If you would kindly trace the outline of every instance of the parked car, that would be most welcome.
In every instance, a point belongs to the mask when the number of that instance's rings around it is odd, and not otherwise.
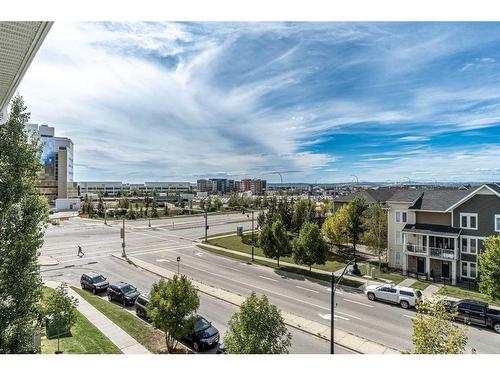
[[[146,308],[149,302],[149,298],[145,295],[141,294],[135,301],[135,306],[136,314],[137,316],[146,320],[149,321]]]
[[[373,301],[378,300],[384,301],[396,304],[399,304],[402,308],[407,309],[411,307],[415,307],[416,304],[422,300],[422,294],[420,290],[415,289],[396,285],[392,284],[385,284],[379,286],[371,285],[366,288],[365,292],[369,300]]]
[[[94,294],[105,291],[109,288],[109,283],[105,277],[97,273],[93,272],[83,273],[80,279],[81,288],[90,290]]]
[[[113,301],[114,300],[120,302],[124,307],[128,305],[133,304],[140,294],[136,288],[130,284],[121,282],[114,284],[110,284],[107,290],[107,293],[109,301]]]
[[[219,342],[219,332],[212,324],[204,318],[198,315],[195,315],[187,318],[189,322],[187,334],[183,339],[189,343],[193,348],[196,351],[207,349],[218,344]]]
[[[449,302],[447,306],[448,310],[456,314],[455,319],[476,325],[492,328],[495,332],[500,334],[500,311],[489,308],[488,304],[479,301],[471,300],[461,300],[456,302]]]

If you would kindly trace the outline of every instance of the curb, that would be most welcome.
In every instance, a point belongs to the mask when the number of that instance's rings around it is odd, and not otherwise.
[[[360,354],[401,354],[398,350],[382,345],[372,341],[341,330],[335,329],[336,344]],[[285,324],[296,329],[324,340],[330,341],[330,327],[283,311],[282,310]],[[238,306],[244,301],[244,297],[235,293],[227,291],[207,285],[196,280],[192,280],[195,288],[200,292],[225,302]],[[121,254],[113,253],[112,256],[140,268],[164,278],[171,278],[175,273],[136,258],[132,257],[124,259]],[[310,326],[310,328],[305,327]]]

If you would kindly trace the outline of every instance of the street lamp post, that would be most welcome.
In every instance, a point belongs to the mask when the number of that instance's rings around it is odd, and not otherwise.
[[[126,259],[125,238],[125,219],[123,219],[122,224],[121,236],[122,238],[122,257],[125,257]]]
[[[255,242],[254,229],[254,212],[252,209],[252,263],[254,260],[254,246]]]
[[[205,243],[209,242],[207,241],[208,229],[208,217],[207,212],[208,212],[206,208],[205,209]]]
[[[107,207],[105,202],[104,205],[104,225],[107,225]]]
[[[339,278],[338,279],[336,284],[335,281],[335,277],[333,272],[332,271],[331,280],[331,315],[330,336],[330,354],[334,354],[334,320],[335,296],[335,292],[337,287],[345,273],[346,272],[349,265],[356,261],[355,258],[348,262]]]

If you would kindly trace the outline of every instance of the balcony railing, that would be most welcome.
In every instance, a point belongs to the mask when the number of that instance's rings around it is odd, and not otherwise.
[[[422,254],[427,254],[427,247],[421,245],[413,244],[406,244],[406,251],[411,253]]]
[[[431,247],[429,248],[430,252],[430,256],[448,260],[455,260],[455,250],[453,249],[447,249],[441,248]]]

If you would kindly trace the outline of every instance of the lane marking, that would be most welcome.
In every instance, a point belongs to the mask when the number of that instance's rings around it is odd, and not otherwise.
[[[170,260],[165,259],[161,258],[160,259],[156,259],[156,262],[161,262],[159,263],[164,262],[170,263]]]
[[[318,313],[319,316],[323,319],[327,320],[331,320],[331,314],[322,314]],[[334,314],[334,320],[341,319],[348,321],[351,320],[342,316],[340,316],[336,314]]]
[[[338,294],[340,295],[345,294],[343,292],[338,289],[335,291],[336,296]],[[329,287],[325,289],[327,290],[327,291],[331,293],[332,289]]]
[[[263,276],[258,275],[260,276],[259,277],[267,280],[275,282],[279,282],[278,280],[271,278]]]
[[[197,252],[196,255],[200,257],[201,257],[205,254],[202,252]]]
[[[344,298],[343,299],[343,300],[348,302],[364,306],[372,308],[373,307],[375,306],[367,304],[352,300]]]
[[[404,314],[403,315],[403,316],[411,319],[414,320],[416,317],[411,316]]]
[[[319,291],[314,290],[307,288],[299,286],[296,285],[296,289],[297,288],[311,292],[319,294]]]

